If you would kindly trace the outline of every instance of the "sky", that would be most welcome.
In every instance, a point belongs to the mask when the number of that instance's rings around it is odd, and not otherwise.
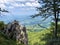
[[[6,23],[10,22],[14,20],[18,20],[21,24],[34,24],[39,23],[43,20],[39,17],[33,19],[32,20],[30,16],[38,13],[38,10],[37,12],[36,7],[40,7],[41,6],[38,2],[38,0],[0,0],[0,8],[2,8],[2,11],[4,9],[9,11],[9,13],[3,12],[1,12],[0,16],[1,14],[0,19],[0,20],[5,22]]]
[[[31,14],[29,15],[36,13],[36,9],[35,11],[36,7],[39,7],[40,5],[38,2],[38,0],[0,0],[0,7],[3,9],[8,9],[6,10],[11,11],[9,12],[13,14],[11,15],[17,15],[15,14],[20,15],[26,15]]]
[[[12,20],[16,20],[14,19],[18,20],[22,18],[23,20],[23,18],[27,18],[28,16],[33,15],[39,12],[36,11],[36,7],[39,7],[40,5],[38,2],[38,0],[0,0],[0,8],[5,9],[9,11],[9,13],[1,12],[2,17],[1,15],[0,18],[0,20],[2,20],[6,22],[8,22]]]

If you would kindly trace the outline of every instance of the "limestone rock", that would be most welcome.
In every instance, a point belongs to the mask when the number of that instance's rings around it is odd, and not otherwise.
[[[5,25],[4,31],[5,29],[5,34],[6,34],[8,38],[14,39],[19,42],[22,43],[24,43],[24,45],[28,45],[28,39],[26,31],[26,27],[21,25],[19,25],[19,22],[15,20],[11,23],[8,23],[6,27]]]

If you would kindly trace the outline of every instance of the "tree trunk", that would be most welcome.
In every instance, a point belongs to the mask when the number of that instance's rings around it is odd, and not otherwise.
[[[55,28],[54,33],[54,37],[57,38],[57,27],[58,23],[57,18],[55,13]]]
[[[54,1],[54,6],[53,4],[54,12],[55,24],[54,36],[56,39],[57,37],[57,26],[58,24],[57,15],[56,11],[57,13],[56,9],[56,5],[55,0]]]

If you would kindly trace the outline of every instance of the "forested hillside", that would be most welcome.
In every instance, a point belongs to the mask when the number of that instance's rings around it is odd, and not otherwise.
[[[45,29],[38,29],[38,26],[36,24],[35,28],[32,28],[32,26],[27,27],[28,40],[29,45],[48,45],[49,43],[49,45],[53,44],[60,45],[59,41],[60,43],[60,21],[58,24],[58,32],[57,36],[58,34],[58,39],[56,39],[58,40],[54,39],[54,33],[53,35],[54,27],[55,23],[52,22],[49,28]],[[2,32],[1,31],[3,30],[1,30],[0,31],[0,45],[9,45],[7,44],[12,45],[17,45],[17,42],[16,41],[12,39],[8,39],[6,35]],[[0,26],[0,29],[1,29],[3,28],[4,26],[5,24],[1,22],[0,24],[2,27],[2,28]],[[21,43],[20,45],[22,45]],[[4,25],[3,26],[3,24],[4,24]]]

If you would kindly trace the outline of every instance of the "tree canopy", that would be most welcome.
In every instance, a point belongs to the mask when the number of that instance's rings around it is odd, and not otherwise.
[[[41,7],[37,7],[37,11],[40,13],[30,16],[33,18],[34,18],[38,16],[43,16],[41,17],[45,19],[44,20],[48,19],[51,15],[52,16],[54,20],[55,24],[54,33],[56,39],[57,37],[57,27],[58,21],[60,14],[60,0],[38,0],[39,4],[40,2]]]

